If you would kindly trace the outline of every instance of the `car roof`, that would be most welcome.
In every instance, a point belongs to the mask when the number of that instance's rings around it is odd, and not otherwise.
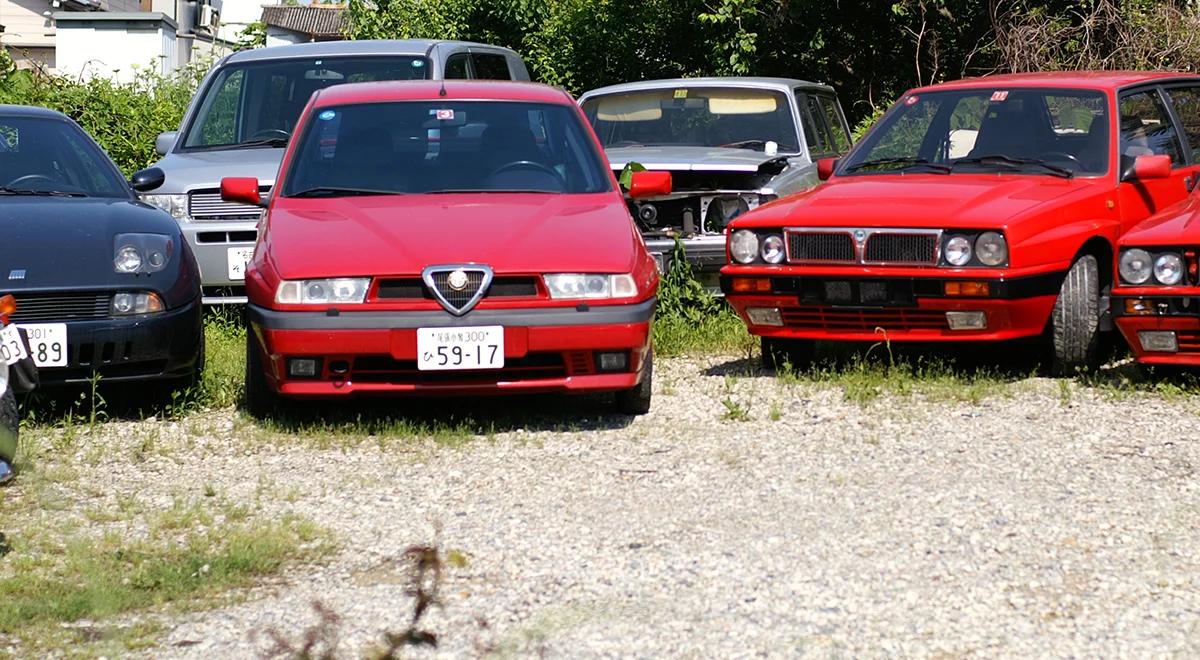
[[[437,45],[467,46],[512,51],[494,45],[462,41],[418,39],[406,40],[362,40],[317,42],[283,45],[241,51],[228,56],[223,63],[235,63],[290,58],[365,55],[414,55],[425,56]]]
[[[42,107],[35,106],[0,104],[0,116],[7,116],[32,117],[65,120],[69,120],[69,117],[62,113],[57,111]]]
[[[698,77],[696,78],[682,78],[649,80],[623,83],[590,90],[580,97],[583,98],[592,96],[655,89],[666,89],[682,87],[715,87],[719,86],[730,87],[766,88],[789,93],[791,89],[799,87],[833,92],[833,88],[825,84],[796,79],[772,77]]]
[[[1138,84],[1158,82],[1175,79],[1198,80],[1200,76],[1183,72],[1157,71],[1056,71],[1027,73],[1000,74],[964,79],[917,88],[913,92],[925,92],[943,89],[966,88],[994,88],[998,86],[1058,87],[1075,87],[1114,90]]]
[[[365,103],[401,101],[475,100],[523,101],[567,105],[574,103],[564,90],[538,83],[510,81],[478,80],[455,80],[451,81],[386,81],[340,84],[319,90],[315,100],[315,107]]]

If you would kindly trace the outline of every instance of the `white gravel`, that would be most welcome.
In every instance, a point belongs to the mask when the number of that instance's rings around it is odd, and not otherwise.
[[[557,657],[940,656],[1200,656],[1200,436],[1197,401],[1143,395],[1115,398],[1077,387],[1065,404],[1057,381],[1026,380],[976,404],[887,396],[865,405],[846,401],[838,387],[780,384],[767,374],[725,378],[747,364],[730,358],[660,359],[653,411],[643,418],[602,417],[590,402],[581,421],[570,399],[533,399],[520,405],[562,407],[554,421],[579,430],[509,429],[454,447],[394,440],[319,448],[241,441],[247,427],[225,411],[224,433],[137,465],[119,460],[100,463],[117,489],[199,494],[207,483],[235,500],[267,487],[289,494],[269,506],[299,513],[331,529],[343,551],[324,565],[298,567],[222,609],[182,615],[148,657],[255,657],[265,645],[260,632],[271,627],[296,637],[316,619],[309,603],[318,600],[343,617],[340,648],[345,657],[361,656],[385,630],[402,630],[413,606],[396,559],[406,547],[434,540],[468,557],[466,567],[450,569],[443,587],[444,604],[424,621],[441,639],[437,655],[517,654]],[[726,397],[749,406],[749,421],[725,421]],[[136,433],[124,432],[110,442],[136,443]]]

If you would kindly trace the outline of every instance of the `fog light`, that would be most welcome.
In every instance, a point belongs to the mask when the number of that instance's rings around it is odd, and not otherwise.
[[[312,358],[290,358],[287,363],[289,376],[297,378],[311,378],[317,375],[318,366],[319,360]]]
[[[944,283],[944,292],[946,296],[972,296],[985,297],[989,295],[990,289],[988,282],[973,281],[948,281]]]
[[[736,277],[732,279],[732,288],[734,292],[741,293],[771,293],[771,282],[769,278],[752,278]]]
[[[1140,298],[1130,298],[1125,300],[1125,312],[1129,315],[1153,315],[1155,312],[1151,301]]]
[[[987,328],[986,314],[982,311],[950,311],[946,313],[946,319],[951,330],[981,330]]]
[[[1175,331],[1139,331],[1138,336],[1139,342],[1144,350],[1150,352],[1168,352],[1173,353],[1178,351],[1178,345]]]
[[[780,308],[771,308],[751,307],[746,309],[746,314],[749,321],[753,325],[776,326],[783,326]]]
[[[602,352],[596,354],[598,370],[604,372],[611,372],[624,371],[628,369],[628,355],[624,352]]]

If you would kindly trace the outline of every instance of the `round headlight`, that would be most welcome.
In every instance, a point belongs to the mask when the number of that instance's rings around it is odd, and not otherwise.
[[[983,264],[989,266],[997,266],[1003,264],[1008,258],[1006,240],[1002,235],[996,232],[985,232],[978,237],[975,244],[977,258]]]
[[[959,266],[964,266],[970,261],[972,254],[971,242],[966,237],[960,236],[954,236],[946,241],[944,249],[944,255],[947,262],[952,265]]]
[[[1183,266],[1182,261],[1178,255],[1170,253],[1159,255],[1155,262],[1153,268],[1154,278],[1160,283],[1166,285],[1173,285],[1177,284],[1182,280],[1183,272]]]
[[[775,264],[781,263],[785,258],[785,253],[783,239],[777,235],[768,235],[762,242],[760,252],[762,259],[768,263]]]
[[[731,235],[730,244],[730,250],[732,258],[738,263],[747,264],[753,262],[758,255],[758,239],[755,233],[749,230],[737,230]]]
[[[324,282],[314,281],[306,283],[305,297],[307,301],[314,302],[324,301],[329,297]]]
[[[128,273],[133,273],[138,271],[142,264],[142,258],[140,253],[135,246],[126,245],[119,249],[114,259],[114,265],[117,272]]]
[[[1122,254],[1119,261],[1119,272],[1122,279],[1131,284],[1143,284],[1149,280],[1152,272],[1152,257],[1147,251],[1140,249],[1131,249]]]

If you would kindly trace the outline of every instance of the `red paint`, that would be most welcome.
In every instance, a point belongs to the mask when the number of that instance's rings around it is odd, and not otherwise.
[[[221,196],[224,201],[257,206],[260,202],[259,183],[257,179],[252,177],[226,177],[221,180]]]
[[[667,171],[637,171],[631,173],[631,179],[629,193],[631,198],[643,198],[670,194],[672,190],[672,174]]]

